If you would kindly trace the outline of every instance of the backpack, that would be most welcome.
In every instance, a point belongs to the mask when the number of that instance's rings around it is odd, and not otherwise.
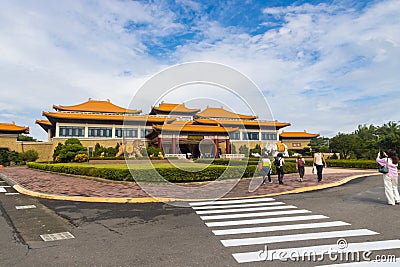
[[[281,163],[281,162],[279,157],[275,159],[274,164],[276,167],[280,167]]]
[[[297,165],[300,167],[304,166],[304,161],[302,159],[298,159],[297,161]]]

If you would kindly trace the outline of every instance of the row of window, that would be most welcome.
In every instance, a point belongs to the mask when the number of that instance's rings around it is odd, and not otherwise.
[[[67,126],[60,126],[60,130],[59,137],[85,137],[85,127]],[[88,127],[88,137],[108,138],[112,138],[112,128],[104,127]],[[138,128],[115,128],[115,136],[118,138],[126,137],[127,138],[138,138]],[[149,132],[150,134],[151,129],[141,129],[141,137],[145,137]]]
[[[242,140],[260,140],[259,137],[260,132],[242,132]],[[261,140],[277,140],[277,136],[276,133],[272,133],[262,132],[261,135]],[[240,132],[237,132],[230,134],[230,139],[233,140],[240,140]]]
[[[60,137],[85,137],[85,127],[67,126],[60,126]],[[88,137],[108,138],[112,138],[112,128],[100,127],[88,127]],[[138,128],[115,128],[115,136],[118,138],[126,137],[127,138],[138,138]],[[242,140],[259,140],[259,132],[242,132]],[[261,140],[277,140],[277,136],[276,133],[261,132]],[[241,140],[241,132],[235,132],[230,134],[230,140]],[[141,129],[140,135],[143,139],[149,132],[150,134],[151,129]]]

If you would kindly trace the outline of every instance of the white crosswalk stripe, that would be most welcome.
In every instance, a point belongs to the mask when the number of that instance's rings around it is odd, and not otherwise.
[[[289,210],[287,211],[278,211],[268,212],[248,213],[243,213],[224,215],[217,215],[205,216],[201,216],[199,217],[203,220],[214,220],[227,219],[240,218],[257,217],[272,216],[279,215],[296,214],[307,213],[311,213],[311,211],[307,210]]]
[[[341,226],[350,225],[350,224],[345,222],[339,221],[335,221],[331,222],[312,223],[302,224],[293,224],[287,225],[271,226],[261,227],[241,228],[221,230],[213,230],[212,232],[216,235],[228,235],[239,234],[256,233],[265,232],[282,231],[286,230],[307,229],[319,228],[330,227]]]
[[[238,208],[253,207],[268,206],[281,205],[286,204],[283,202],[263,202],[259,203],[243,204],[227,205],[209,206],[193,206],[192,208],[196,210],[204,210],[213,209],[211,210],[218,209],[225,209]]]
[[[323,255],[334,249],[344,252],[353,252],[396,249],[400,249],[400,240],[385,240],[346,244],[346,248],[341,248],[338,244],[334,244],[292,248],[264,251],[260,249],[260,245],[282,244],[286,247],[299,241],[323,242],[324,240],[353,237],[376,236],[380,233],[367,229],[340,229],[340,227],[351,227],[349,223],[341,221],[329,221],[329,216],[314,214],[300,215],[312,212],[305,209],[299,209],[295,206],[276,201],[272,198],[251,198],[249,199],[193,202],[189,204],[205,223],[206,226],[210,227],[215,235],[221,237],[221,243],[226,247],[239,248],[241,252],[247,248],[250,252],[233,253],[232,255],[238,263],[263,261],[268,260],[282,260],[281,253],[277,253],[284,251],[288,255],[301,255],[306,252],[312,251],[316,255]],[[320,230],[326,228],[325,232]],[[225,237],[236,237],[230,239]],[[291,231],[290,234],[284,232]],[[329,229],[336,228],[336,230]]]
[[[286,209],[295,209],[298,207],[290,205],[285,205],[287,206],[279,206],[265,207],[245,208],[228,209],[220,210],[208,210],[196,211],[197,214],[209,214],[228,213],[240,212],[259,211],[273,210]]]
[[[195,206],[214,205],[228,204],[247,203],[252,203],[257,202],[257,203],[265,201],[273,201],[276,199],[270,198],[253,198],[249,199],[231,200],[218,200],[212,201],[194,202],[188,204],[191,206]]]

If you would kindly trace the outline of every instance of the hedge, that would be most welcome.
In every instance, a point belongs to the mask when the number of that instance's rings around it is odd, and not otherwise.
[[[118,181],[144,181],[148,182],[161,181],[159,174],[166,180],[172,182],[183,182],[206,181],[215,180],[219,178],[226,179],[242,177],[253,177],[254,173],[257,176],[261,175],[256,165],[238,166],[208,166],[207,168],[194,172],[186,171],[172,166],[165,168],[154,168],[156,172],[151,169],[131,169],[131,173],[128,169],[106,168],[100,168],[88,166],[73,166],[61,164],[27,163],[27,167],[41,170],[62,173],[96,177]],[[285,165],[285,173],[296,172],[295,165],[290,163]],[[277,174],[275,168],[273,165],[273,174]]]
[[[378,163],[374,160],[338,160],[328,159],[327,162],[328,167],[337,167],[350,168],[369,169],[377,169],[378,167]]]

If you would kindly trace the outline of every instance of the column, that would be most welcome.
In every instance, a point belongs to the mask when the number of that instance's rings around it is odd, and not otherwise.
[[[173,135],[172,138],[172,154],[176,154],[176,139]]]
[[[214,152],[215,157],[218,157],[219,156],[218,145],[218,139],[216,139],[218,138],[214,139],[215,149],[215,154]]]
[[[226,154],[231,154],[230,141],[230,139],[226,139]]]
[[[159,135],[158,140],[158,148],[161,149],[162,149],[162,139]]]

